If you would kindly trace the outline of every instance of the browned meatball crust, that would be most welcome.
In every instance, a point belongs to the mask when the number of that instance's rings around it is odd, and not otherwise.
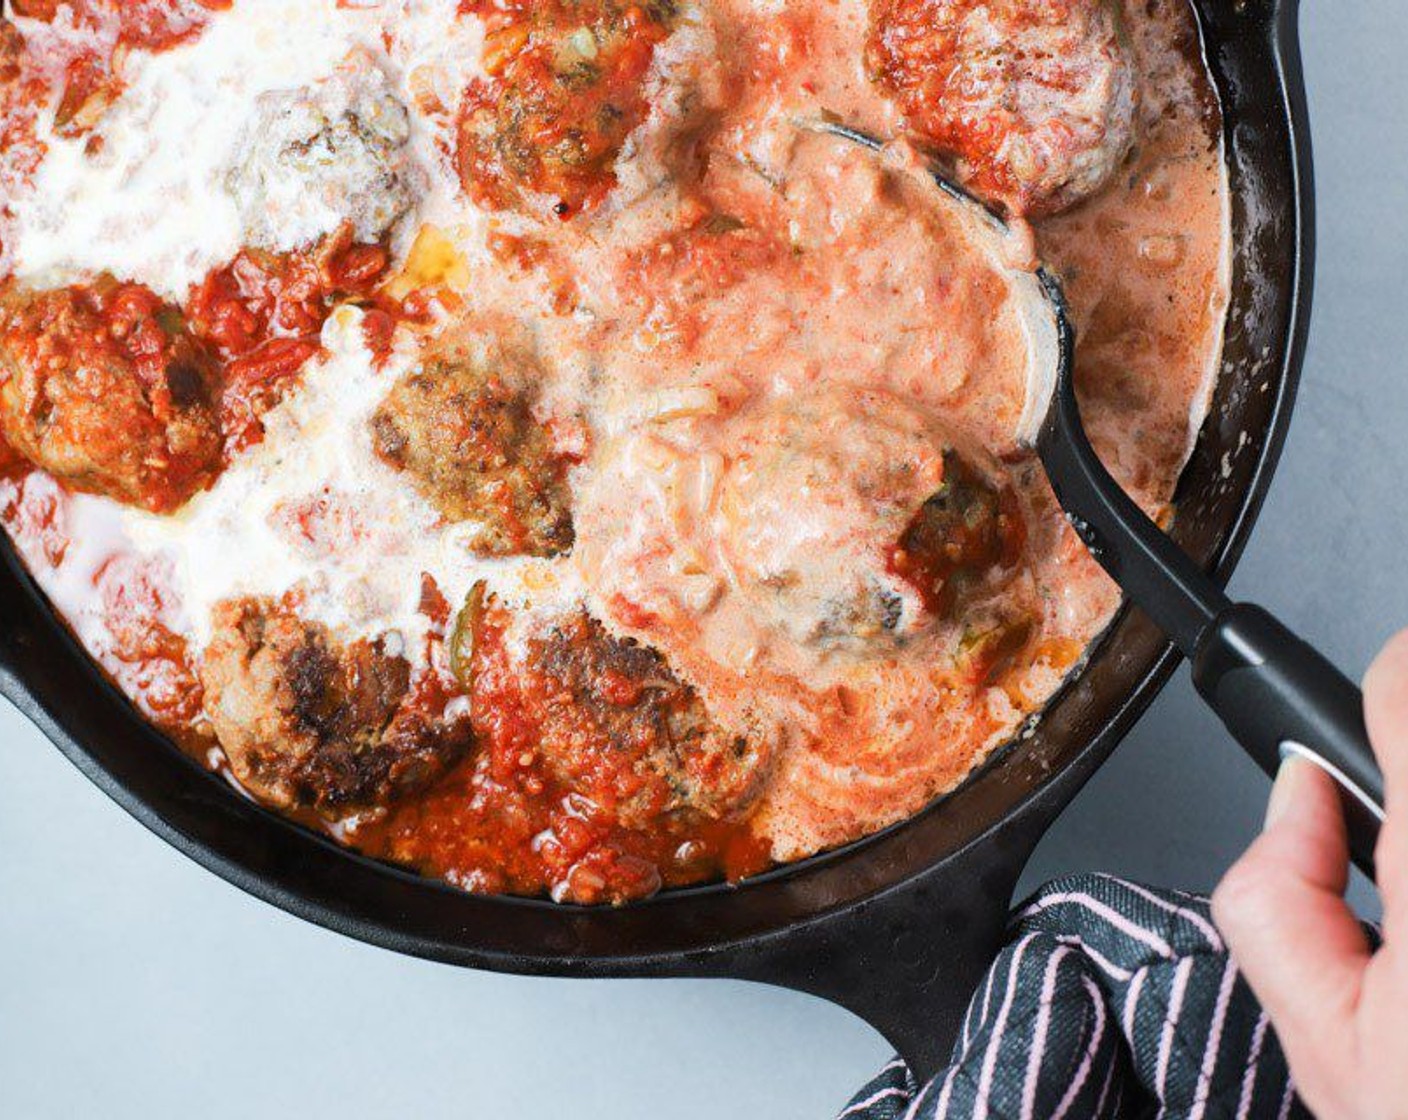
[[[477,522],[481,527],[470,544],[477,554],[492,557],[523,555],[551,557],[571,550],[573,537],[566,459],[555,451],[550,434],[533,415],[532,371],[519,361],[504,356],[486,360],[458,350],[432,357],[400,379],[371,419],[375,451],[385,463],[406,472],[419,492],[448,520]]]
[[[13,450],[75,489],[100,494],[155,512],[169,512],[211,483],[222,468],[223,444],[218,418],[219,368],[211,352],[188,331],[180,312],[143,287],[103,277],[92,285],[37,292],[13,285],[0,291],[0,429]]]
[[[215,634],[205,654],[201,675],[206,694],[206,711],[236,777],[252,794],[279,808],[311,808],[327,814],[388,803],[396,797],[425,787],[468,749],[472,737],[467,721],[444,721],[415,709],[408,661],[389,652],[384,640],[338,643],[324,626],[301,619],[292,610],[265,599],[238,599],[217,606],[214,617]]]
[[[631,640],[616,638],[585,611],[563,618],[527,642],[524,657],[511,656],[502,637],[508,614],[492,603],[479,610],[474,621],[473,698],[477,734],[503,769],[540,760],[565,787],[588,798],[627,827],[646,828],[667,815],[719,820],[736,815],[748,807],[759,790],[769,752],[761,736],[723,728],[711,716],[698,692],[678,679],[660,653]]]

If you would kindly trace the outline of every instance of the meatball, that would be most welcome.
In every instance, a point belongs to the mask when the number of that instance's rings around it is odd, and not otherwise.
[[[1025,525],[1013,490],[993,485],[957,453],[950,451],[944,457],[944,479],[942,487],[927,500],[904,531],[889,557],[890,568],[918,590],[928,610],[939,617],[950,617],[973,588],[987,580],[993,572],[1010,571],[1019,563],[1026,540]]]
[[[0,427],[14,451],[77,490],[100,494],[155,512],[170,512],[214,480],[222,466],[222,438],[217,416],[219,371],[212,353],[190,333],[178,308],[164,303],[147,288],[105,277],[91,285],[44,291],[12,287],[0,291]]]
[[[295,612],[270,600],[245,598],[219,604],[213,616],[214,637],[206,651],[201,672],[207,714],[236,777],[249,792],[280,809],[310,808],[329,815],[387,803],[396,797],[425,787],[468,749],[472,736],[466,721],[435,720],[407,703],[412,694],[410,665],[390,651],[385,640],[338,643],[323,625],[300,619]]]
[[[721,549],[756,618],[766,619],[800,646],[882,655],[953,615],[986,585],[989,574],[1016,565],[1023,546],[1022,519],[1014,492],[995,485],[953,449],[947,434],[930,418],[889,395],[835,389],[784,398],[745,418],[730,439],[729,464],[723,475],[716,534]]]
[[[759,735],[718,727],[695,690],[679,680],[659,652],[635,642],[617,638],[584,611],[569,615],[527,638],[521,654],[511,654],[503,635],[511,620],[504,609],[491,601],[478,608],[473,626],[472,689],[475,730],[501,767],[532,766],[539,762],[569,790],[588,798],[628,828],[649,828],[665,816],[696,820],[731,818],[745,809],[759,790],[767,754]]]
[[[521,361],[505,355],[487,355],[452,346],[401,377],[371,419],[373,443],[377,455],[389,465],[408,474],[417,490],[448,520],[478,522],[479,528],[469,545],[477,554],[493,557],[524,555],[548,557],[570,551],[574,540],[565,459],[555,452],[550,434],[533,415],[532,371]]]
[[[917,592],[886,565],[887,550],[915,512],[943,481],[943,439],[930,420],[894,397],[838,388],[779,397],[741,415],[724,437],[727,452],[714,534],[754,618],[765,620],[800,646],[886,652],[926,626],[928,622]]]
[[[250,246],[285,253],[309,246],[349,223],[357,241],[370,244],[384,239],[415,205],[421,181],[409,147],[411,129],[408,111],[392,92],[385,74],[368,55],[356,52],[330,78],[310,88],[262,94],[228,180]]]
[[[461,109],[458,143],[459,176],[475,202],[497,209],[545,207],[566,219],[600,204],[617,183],[616,165],[630,136],[647,118],[652,107],[648,79],[658,48],[671,34],[681,15],[676,0],[549,0],[543,2],[480,0],[476,5],[490,20],[485,66],[488,77],[472,86]]]
[[[916,135],[954,158],[959,176],[976,191],[1020,215],[1039,216],[1068,209],[1104,188],[1134,143],[1138,94],[1135,65],[1117,0],[873,0],[866,62],[876,83],[897,102]]]

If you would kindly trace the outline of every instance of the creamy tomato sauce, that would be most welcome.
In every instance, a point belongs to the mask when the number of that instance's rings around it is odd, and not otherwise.
[[[0,499],[9,536],[60,614],[143,714],[268,804],[361,849],[475,889],[614,903],[713,877],[737,878],[874,832],[950,790],[1040,709],[1113,615],[1119,596],[1069,530],[1020,431],[1037,340],[1023,310],[1037,259],[1061,273],[1079,332],[1078,377],[1088,428],[1119,481],[1162,517],[1210,399],[1227,305],[1229,216],[1218,116],[1184,0],[1100,4],[1101,66],[1117,62],[1119,146],[1080,157],[1078,173],[1001,236],[936,188],[926,169],[936,159],[962,175],[970,149],[936,153],[904,107],[928,87],[878,80],[876,27],[892,1],[482,4],[442,0],[154,0],[143,5],[15,3],[0,31],[0,293],[87,289],[106,274],[147,291],[169,351],[188,345],[221,372],[215,398],[190,405],[223,433],[207,484],[171,513],[120,501],[128,462],[84,443],[84,424],[56,451],[51,420],[8,406]],[[14,355],[50,352],[0,314],[0,398],[35,374]],[[1058,81],[1042,97],[1042,136],[1103,137],[1099,122],[1063,132]],[[140,417],[159,479],[179,431],[157,414]],[[1038,191],[1058,172],[1019,164],[972,177]],[[878,154],[815,128],[830,119],[893,142]],[[1101,157],[1116,167],[1090,194]]]

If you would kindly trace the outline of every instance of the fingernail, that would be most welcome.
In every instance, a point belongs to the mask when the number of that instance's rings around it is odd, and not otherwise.
[[[1307,764],[1303,760],[1291,754],[1283,760],[1274,783],[1267,808],[1263,831],[1271,829],[1283,818],[1290,809],[1295,799],[1295,787],[1299,781],[1300,767]]]

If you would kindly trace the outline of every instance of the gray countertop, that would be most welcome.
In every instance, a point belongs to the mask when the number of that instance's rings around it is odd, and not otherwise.
[[[731,983],[575,983],[481,975],[397,957],[333,936],[247,898],[190,863],[126,818],[10,709],[0,710],[0,1114],[27,1120],[56,1117],[439,1116],[709,1117],[736,1115],[825,1119],[887,1057],[886,1044],[848,1013],[807,997]],[[1320,254],[1313,336],[1302,396],[1287,455],[1234,588],[1276,609],[1356,674],[1408,615],[1408,442],[1408,314],[1400,295],[1408,265],[1408,218],[1395,202],[1408,175],[1408,74],[1402,66],[1408,10],[1399,0],[1310,1],[1304,19],[1320,195]],[[1209,889],[1259,824],[1267,786],[1194,698],[1184,672],[1050,835],[1033,862],[1029,883],[1073,870],[1105,869],[1192,889]]]

